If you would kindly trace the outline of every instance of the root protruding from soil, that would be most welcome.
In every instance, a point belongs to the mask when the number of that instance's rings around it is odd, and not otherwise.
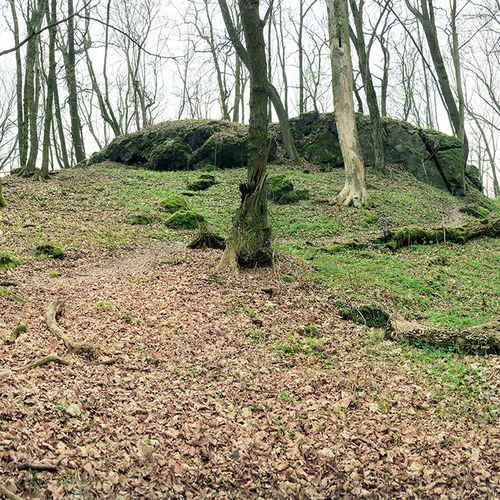
[[[53,363],[64,365],[69,365],[69,362],[55,354],[49,355],[34,361],[24,366],[22,370],[24,371],[28,371],[35,368],[46,365],[46,364]]]
[[[45,320],[50,332],[63,342],[67,349],[73,353],[89,359],[96,359],[99,351],[98,347],[90,344],[76,342],[71,339],[58,324],[56,319],[61,307],[61,302],[58,300],[54,300],[49,306],[45,314]]]

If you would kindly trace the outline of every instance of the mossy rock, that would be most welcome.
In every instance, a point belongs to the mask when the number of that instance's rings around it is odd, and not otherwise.
[[[480,170],[474,165],[468,164],[465,168],[465,174],[466,180],[468,180],[472,186],[482,193],[484,188],[481,176]]]
[[[127,223],[131,225],[148,225],[152,223],[154,218],[150,215],[146,214],[133,214],[127,219]]]
[[[445,134],[436,130],[430,129],[422,129],[421,134],[427,146],[430,150],[435,152],[437,151],[451,149],[462,149],[462,142],[456,137]]]
[[[165,221],[165,225],[169,228],[174,229],[196,229],[200,222],[204,221],[204,217],[191,210],[182,209],[178,211],[173,214]]]
[[[191,158],[192,165],[208,163],[224,169],[228,168],[241,167],[246,165],[248,156],[247,145],[247,135],[245,130],[233,129],[216,132],[205,141],[193,154]]]
[[[462,213],[481,219],[487,218],[489,215],[489,210],[479,205],[475,204],[468,204],[458,210]]]
[[[160,201],[160,205],[162,209],[167,212],[172,214],[180,210],[188,210],[188,204],[186,200],[182,196],[176,195],[170,195],[164,199]]]
[[[150,170],[163,171],[170,171],[185,170],[189,168],[189,159],[191,151],[189,147],[179,139],[170,139],[165,142],[155,147],[151,152],[148,163],[148,167]]]
[[[436,152],[435,157],[442,174],[446,181],[450,191],[454,195],[459,196],[463,196],[465,192],[464,157],[462,148],[458,149],[449,149]]]
[[[361,305],[358,307],[347,307],[343,308],[339,311],[340,315],[343,319],[349,320],[359,324],[364,324],[370,327],[377,328],[385,328],[389,321],[390,315],[385,310],[378,306],[369,304],[367,305]]]
[[[303,190],[295,191],[292,181],[283,174],[270,175],[267,180],[267,185],[268,199],[278,204],[293,204],[305,199],[309,199],[309,190]]]
[[[15,256],[11,254],[7,253],[0,253],[0,272],[15,268],[19,266],[19,259]]]
[[[40,245],[35,248],[35,256],[41,258],[46,257],[44,258],[61,259],[65,257],[64,249],[51,243],[46,243],[41,245]]]
[[[216,179],[214,175],[209,173],[203,173],[195,180],[187,185],[187,189],[194,191],[202,191],[207,189],[211,187],[216,184]]]

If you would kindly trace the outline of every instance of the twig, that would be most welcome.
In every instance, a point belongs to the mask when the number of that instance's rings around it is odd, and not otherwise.
[[[28,371],[34,368],[42,366],[52,362],[57,364],[68,365],[69,363],[68,361],[62,358],[55,354],[50,355],[34,361],[26,365],[21,369],[24,371]]]
[[[16,464],[16,469],[21,471],[26,470],[40,471],[53,472],[57,472],[58,470],[58,466],[56,465],[47,464],[39,463],[22,463],[17,465]]]

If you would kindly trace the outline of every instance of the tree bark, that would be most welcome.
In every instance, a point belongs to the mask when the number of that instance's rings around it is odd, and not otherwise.
[[[50,9],[47,4],[47,22],[53,26],[49,29],[49,68],[47,84],[47,91],[44,122],[44,130],[42,152],[41,177],[47,179],[49,175],[49,162],[50,136],[53,115],[54,87],[57,85],[56,76],[55,43],[56,31],[55,21],[56,23],[56,14],[57,4],[56,0],[51,0]]]
[[[266,54],[263,27],[259,14],[259,0],[238,0],[246,45],[246,51],[250,76],[250,116],[248,142],[247,182],[240,185],[241,197],[241,204],[235,215],[226,246],[219,268],[224,269],[228,268],[234,271],[240,267],[268,266],[272,264],[271,231],[268,222],[267,200],[265,186],[267,174],[266,170],[269,148],[267,102],[268,104],[268,82]]]
[[[341,150],[345,165],[346,179],[345,185],[341,192],[331,202],[349,206],[362,207],[368,199],[366,187],[365,174],[361,148],[359,143],[354,111],[352,62],[350,48],[347,0],[326,0],[327,5],[332,71],[332,81],[336,120]]]
[[[276,112],[280,125],[284,147],[290,159],[296,164],[301,165],[302,161],[297,151],[291,130],[288,114],[282,102],[279,94],[268,78],[266,82],[266,90]],[[230,39],[242,62],[249,71],[250,69],[250,64],[248,50],[244,47],[239,39],[237,32],[232,21],[228,6],[226,0],[218,0],[225,25]]]
[[[68,46],[65,63],[66,63],[66,75],[68,90],[68,101],[71,120],[71,133],[76,162],[79,163],[85,159],[85,155],[81,127],[81,122],[79,113],[78,100],[76,77],[75,33],[74,32],[74,11],[73,0],[67,0],[68,12],[68,31],[67,36],[68,42]]]
[[[358,57],[360,71],[364,87],[372,128],[373,147],[374,149],[375,169],[381,171],[385,171],[384,144],[383,136],[384,134],[377,97],[370,68],[366,45],[364,37],[363,26],[363,0],[358,5],[356,0],[350,0],[351,10],[353,15],[356,34],[352,36]]]

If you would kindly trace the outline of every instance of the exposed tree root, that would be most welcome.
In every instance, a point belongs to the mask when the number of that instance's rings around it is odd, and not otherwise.
[[[10,336],[11,337],[4,337],[3,342],[4,340],[4,344],[10,344],[8,345],[15,343],[15,342],[21,334],[27,332],[27,326],[23,324],[19,324],[13,331]]]
[[[4,486],[0,483],[0,495],[4,496],[7,500],[23,500],[22,498],[11,491]]]
[[[366,205],[368,198],[368,194],[366,189],[356,189],[352,186],[346,185],[330,202],[331,205],[340,205],[350,207],[360,208]]]
[[[27,470],[51,472],[57,472],[58,470],[58,466],[56,465],[47,464],[39,463],[23,463],[16,465],[16,469],[19,470]]]
[[[188,248],[193,249],[225,249],[226,243],[225,239],[222,237],[217,235],[211,231],[206,223],[200,223],[199,227],[199,231],[197,235],[193,241],[188,244]]]
[[[458,351],[471,354],[500,354],[500,321],[493,321],[474,327],[464,327],[459,329],[448,327],[425,325],[415,321],[408,321],[396,314],[390,317],[386,335],[390,340],[403,340],[408,342],[413,345],[430,345],[440,347],[456,347]]]
[[[65,365],[69,365],[69,362],[55,354],[52,354],[34,361],[26,365],[21,369],[24,371],[28,371],[35,368],[51,363],[55,363]]]
[[[0,280],[0,287],[17,287],[20,285],[16,282],[11,280]]]
[[[439,243],[450,242],[462,244],[470,240],[485,236],[496,237],[500,237],[500,217],[491,219],[475,220],[456,227],[443,227],[431,229],[427,229],[411,226],[398,228],[394,230],[386,232],[381,238],[374,240],[374,243],[382,243],[392,249],[396,249],[409,246],[414,244],[431,243]]]
[[[68,350],[75,354],[91,359],[95,359],[98,354],[98,348],[94,345],[83,343],[79,343],[74,341],[68,337],[61,327],[57,324],[56,317],[59,311],[61,304],[58,299],[50,304],[45,314],[46,323],[51,333],[64,343]]]

